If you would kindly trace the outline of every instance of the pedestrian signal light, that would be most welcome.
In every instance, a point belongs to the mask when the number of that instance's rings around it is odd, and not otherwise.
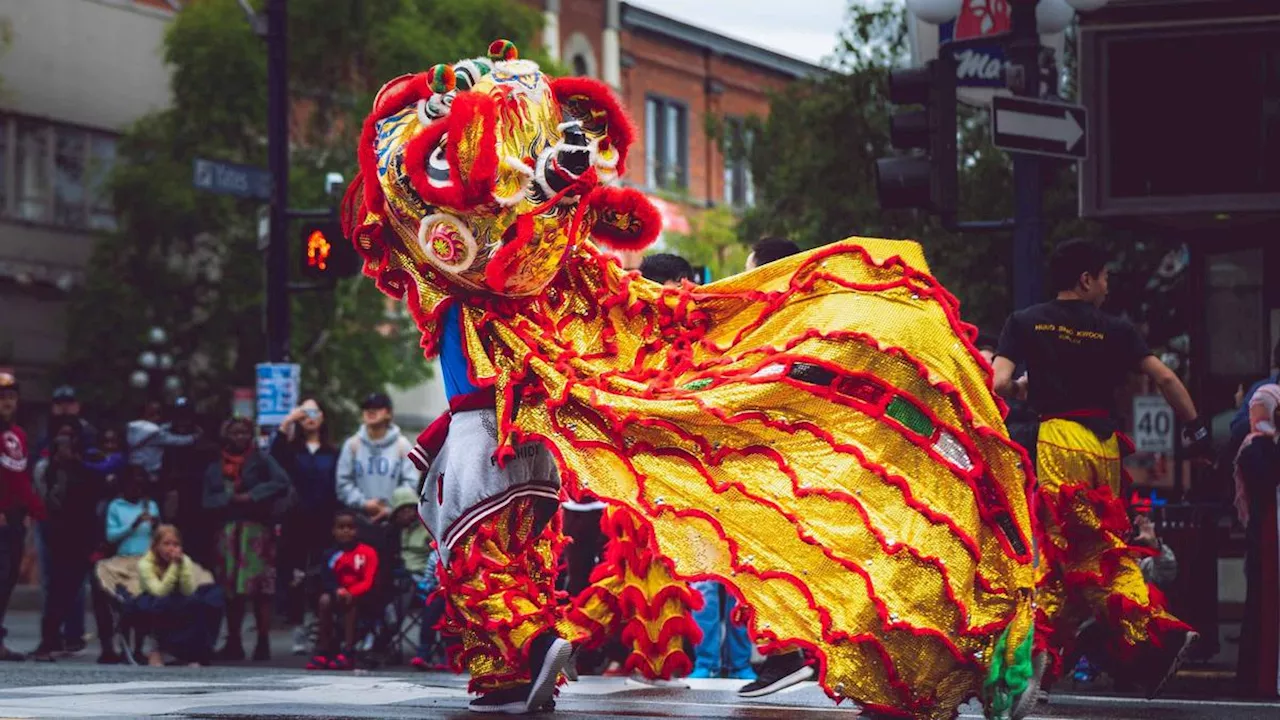
[[[328,261],[332,246],[321,230],[312,230],[306,240],[306,266],[322,272],[328,269]]]
[[[300,237],[301,245],[299,249],[301,274],[309,279],[333,281],[339,278],[352,276],[359,271],[360,261],[353,247],[344,237],[339,223],[331,221],[307,223],[303,228]]]

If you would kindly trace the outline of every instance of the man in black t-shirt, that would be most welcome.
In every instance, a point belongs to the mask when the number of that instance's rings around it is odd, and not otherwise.
[[[1096,621],[1078,644],[1115,676],[1128,674],[1155,696],[1174,673],[1198,634],[1164,610],[1162,601],[1149,593],[1134,554],[1127,551],[1129,527],[1122,499],[1120,438],[1113,406],[1115,393],[1133,371],[1148,375],[1186,426],[1184,439],[1207,447],[1208,432],[1182,382],[1149,349],[1133,325],[1099,310],[1108,292],[1107,254],[1098,246],[1084,239],[1061,243],[1049,261],[1056,299],[1020,310],[1009,318],[1000,338],[993,363],[995,391],[1008,396],[1028,399],[1041,420],[1036,443],[1037,507],[1044,531],[1038,542],[1041,555],[1038,583],[1035,678],[1015,708],[1014,718],[1023,716],[1034,707],[1041,685],[1048,686],[1061,669],[1062,654],[1076,642],[1076,630],[1092,616]],[[1015,379],[1017,366],[1025,365],[1026,373]]]

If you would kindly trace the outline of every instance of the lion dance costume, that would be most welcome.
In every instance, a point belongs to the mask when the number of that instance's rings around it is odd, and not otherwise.
[[[629,249],[645,247],[658,233],[659,214],[639,191],[608,185],[624,171],[633,129],[608,87],[590,79],[548,77],[501,40],[483,57],[396,79],[381,90],[360,140],[361,173],[344,202],[345,227],[381,290],[405,300],[423,335],[425,352],[464,358],[468,390],[452,397],[453,419],[430,433],[417,454],[428,470],[419,509],[442,553],[444,585],[463,628],[464,652],[474,689],[486,694],[531,682],[529,708],[540,705],[545,665],[535,657],[553,628],[571,638],[570,624],[556,616],[549,569],[557,540],[552,515],[557,493],[590,494],[629,510],[680,579],[723,581],[742,603],[752,637],[766,647],[803,646],[817,659],[820,682],[830,696],[898,716],[947,718],[965,698],[982,694],[992,715],[1004,713],[1030,677],[1035,573],[1025,454],[1008,440],[990,382],[953,299],[931,276],[916,244],[863,238],[840,242],[702,287],[665,288],[623,270],[592,241]]]

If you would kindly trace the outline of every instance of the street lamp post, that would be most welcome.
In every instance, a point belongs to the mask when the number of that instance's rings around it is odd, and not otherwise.
[[[1042,83],[1042,58],[1041,33],[1052,34],[1064,31],[1077,13],[1096,10],[1107,4],[1108,0],[1010,0],[1010,31],[1000,35],[949,43],[939,48],[939,56],[955,52],[958,48],[978,43],[1003,43],[1010,60],[1006,70],[1006,87],[1014,96],[1040,98]],[[1014,307],[1023,308],[1041,300],[1042,286],[1044,223],[1042,214],[1043,190],[1039,156],[1028,153],[1012,153],[1015,203],[1013,258]],[[907,0],[908,10],[926,23],[938,25],[951,21],[964,9],[966,0]],[[977,229],[976,225],[991,225],[990,229],[1006,226],[1001,222],[993,223],[967,223],[969,229]]]
[[[180,377],[172,373],[175,362],[168,346],[168,336],[164,329],[157,326],[151,328],[148,334],[148,347],[138,354],[137,367],[130,375],[130,385],[136,389],[154,392],[161,390],[166,394],[171,396],[180,393],[182,389],[182,382]]]

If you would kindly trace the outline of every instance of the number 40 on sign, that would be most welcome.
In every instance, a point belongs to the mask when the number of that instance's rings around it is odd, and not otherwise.
[[[1175,446],[1174,417],[1173,410],[1163,397],[1156,395],[1135,396],[1133,404],[1134,431],[1132,435],[1137,452],[1166,453],[1173,453]]]

